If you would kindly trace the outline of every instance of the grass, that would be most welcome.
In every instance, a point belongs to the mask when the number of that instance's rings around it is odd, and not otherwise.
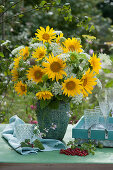
[[[36,99],[34,94],[30,94],[26,96],[18,96],[15,91],[11,88],[12,89],[8,89],[8,91],[0,97],[0,112],[1,110],[0,118],[0,122],[3,123],[8,123],[11,116],[16,115],[26,122],[27,124],[30,121],[29,116],[29,115],[34,119],[32,120],[37,120],[37,118],[35,114],[35,110],[32,110],[30,107],[31,104],[35,105]],[[72,104],[70,104],[71,110],[73,113],[70,118],[70,122],[72,123],[76,123],[81,117],[84,113],[84,109],[89,108],[93,108],[96,104],[97,106],[97,102],[95,98],[95,96],[94,94],[90,96],[88,97],[90,98],[84,99],[82,103],[78,105]]]
[[[19,96],[12,90],[14,89],[8,89],[7,93],[6,93],[1,96],[0,97],[0,113],[1,111],[0,118],[0,122],[3,123],[8,123],[11,116],[16,115],[22,119],[26,122],[27,122],[31,121],[29,120],[29,116],[30,114],[33,119],[36,119],[35,112],[35,111],[30,108],[30,104],[31,105],[35,103],[35,100],[33,94],[28,94],[30,95],[23,97],[25,96]]]

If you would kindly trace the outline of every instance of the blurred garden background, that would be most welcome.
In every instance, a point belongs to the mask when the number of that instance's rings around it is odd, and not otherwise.
[[[83,114],[84,108],[92,108],[98,105],[98,102],[96,98],[96,95],[101,87],[113,87],[113,4],[113,0],[69,0],[44,0],[46,1],[36,0],[1,0],[0,3],[0,123],[8,123],[10,117],[16,114],[26,122],[33,122],[33,120],[36,120],[35,107],[36,99],[32,93],[26,96],[19,97],[16,93],[13,87],[13,83],[11,80],[11,64],[15,56],[13,55],[12,50],[13,50],[21,45],[27,46],[32,37],[34,37],[37,29],[41,26],[45,28],[48,25],[56,30],[63,32],[66,38],[71,37],[76,37],[81,39],[81,43],[86,52],[91,56],[94,52],[99,55],[104,54],[106,61],[106,66],[107,64],[107,58],[112,61],[108,66],[103,67],[98,77],[100,81],[100,86],[95,86],[92,94],[82,100],[82,103],[70,103],[72,114],[71,112],[70,123],[76,123],[80,118]]]

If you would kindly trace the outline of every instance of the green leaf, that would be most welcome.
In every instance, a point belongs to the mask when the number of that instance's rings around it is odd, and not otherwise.
[[[58,109],[59,105],[59,100],[52,100],[52,101],[48,106],[52,109]]]
[[[102,70],[106,73],[111,73],[111,70],[109,69],[104,69]]]
[[[20,13],[19,18],[21,18],[25,15],[21,14]]]
[[[1,52],[0,51],[0,56],[4,58],[5,57],[3,53]]]
[[[14,5],[10,8],[14,9],[16,6],[17,5]]]
[[[46,1],[42,1],[40,4],[41,8],[42,7],[46,4]]]
[[[85,27],[86,31],[90,28],[89,27],[87,24]]]
[[[95,152],[91,150],[92,155],[95,155]]]
[[[36,129],[32,132],[35,134],[37,134],[37,129]]]
[[[41,99],[40,104],[41,109],[45,108],[50,102],[50,100],[42,100]]]
[[[59,5],[61,2],[61,0],[56,0],[57,5]]]
[[[63,18],[66,20],[64,21],[68,21],[68,16]]]
[[[45,149],[42,143],[37,139],[32,143],[34,143],[34,147],[41,149],[39,150],[44,150]]]
[[[25,143],[30,143],[30,139],[25,139]]]
[[[61,12],[61,8],[59,8],[57,9],[59,13]]]
[[[43,75],[42,78],[42,80],[46,82],[48,79],[48,75]]]
[[[87,59],[87,56],[84,54],[79,54],[80,58],[85,59]],[[80,60],[79,59],[79,61],[80,61]]]
[[[92,31],[95,30],[94,24],[93,26],[92,24],[89,30],[90,33]]]
[[[105,87],[108,88],[113,86],[113,80],[110,80],[106,85]]]
[[[26,142],[21,142],[21,147],[28,147],[28,144],[24,143]]]
[[[0,5],[0,13],[4,12],[4,6],[2,5]]]

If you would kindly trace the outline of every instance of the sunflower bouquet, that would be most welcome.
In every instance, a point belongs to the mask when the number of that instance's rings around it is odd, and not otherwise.
[[[74,38],[74,37],[66,39],[61,31],[56,31],[48,26],[46,28],[40,27],[35,34],[37,36],[29,42],[29,46],[21,46],[13,50],[12,53],[15,57],[13,62],[11,71],[12,75],[12,80],[14,83],[14,88],[18,95],[25,95],[30,93],[34,93],[37,99],[41,102],[41,106],[44,107],[53,102],[54,101],[68,101],[75,100],[79,98],[85,97],[92,93],[93,88],[97,84],[97,80],[96,76],[101,68],[101,63],[99,58],[94,53],[92,57],[83,51],[80,39]]]

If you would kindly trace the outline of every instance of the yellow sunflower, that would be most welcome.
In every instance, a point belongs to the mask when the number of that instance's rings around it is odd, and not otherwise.
[[[35,34],[39,41],[43,41],[44,44],[46,42],[51,43],[52,40],[56,38],[56,35],[52,27],[51,30],[49,26],[47,26],[45,30],[43,27],[40,27],[40,29],[37,29],[37,33],[35,33]]]
[[[62,82],[62,86],[63,94],[68,95],[68,98],[70,96],[74,97],[76,95],[81,93],[82,87],[80,80],[72,77],[70,79],[69,77],[66,81],[65,79],[63,84]]]
[[[12,77],[12,81],[17,81],[18,79],[18,73],[17,69],[12,69],[11,71]]]
[[[44,58],[46,54],[46,49],[43,47],[39,47],[34,51],[36,52],[33,52],[32,56],[33,58],[37,58],[36,62],[37,61],[40,60]]]
[[[52,98],[53,94],[51,92],[47,91],[41,91],[37,93],[36,94],[37,98],[41,100],[42,99],[46,100],[47,98],[47,100]]]
[[[63,78],[63,75],[67,76],[66,72],[64,70],[65,66],[66,68],[66,63],[61,59],[57,56],[54,57],[53,53],[51,57],[51,55],[48,56],[50,57],[45,59],[49,62],[44,62],[41,64],[45,67],[44,70],[46,74],[47,74],[49,78],[52,78],[52,82],[56,77],[56,81],[58,81],[58,80]]]
[[[82,45],[81,45],[79,40],[75,38],[73,38],[71,39],[70,38],[66,39],[63,43],[64,47],[63,48],[64,52],[66,53],[70,51],[75,52],[73,51],[79,52],[77,53],[84,51],[80,48],[82,48]]]
[[[59,33],[61,34],[57,36],[59,37],[56,38],[56,43],[59,43],[60,42],[60,38],[64,37],[63,36],[63,33]]]
[[[27,71],[28,72],[27,76],[29,80],[32,80],[37,83],[42,82],[42,77],[44,74],[44,72],[42,68],[36,65],[34,66]]]
[[[27,91],[27,85],[22,83],[22,81],[19,81],[14,87],[16,92],[17,92],[18,95],[22,96],[23,94],[26,95]]]
[[[93,56],[89,59],[91,60],[88,60],[90,63],[92,67],[94,72],[98,74],[99,74],[99,71],[101,68],[100,64],[101,66],[100,58],[97,58],[96,54],[93,53]]]
[[[14,59],[14,68],[17,69],[19,65],[19,62],[22,57],[20,56],[15,58]]]
[[[20,50],[19,52],[20,56],[22,56],[24,61],[25,60],[26,60],[29,55],[29,49],[26,45],[26,47]]]
[[[93,85],[94,87],[97,83],[96,80],[98,79],[93,77],[96,75],[92,70],[91,72],[89,68],[88,71],[86,71],[81,80],[83,88],[82,93],[83,91],[83,94],[85,97],[88,96],[88,93],[92,94],[91,93],[93,92],[91,92],[93,89]]]

